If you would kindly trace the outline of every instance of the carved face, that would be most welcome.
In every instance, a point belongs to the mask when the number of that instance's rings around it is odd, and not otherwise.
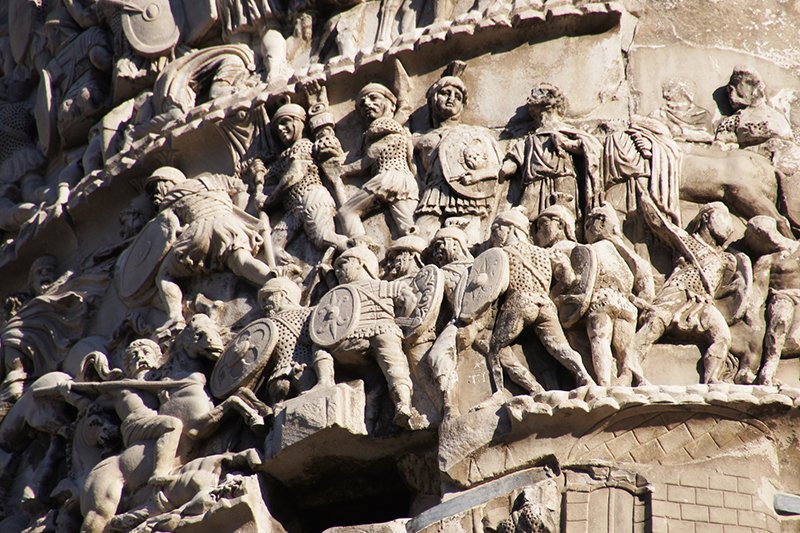
[[[303,124],[301,120],[295,117],[286,115],[279,118],[275,124],[275,132],[280,142],[285,146],[291,146],[302,137],[303,128]]]
[[[43,258],[33,265],[30,277],[31,290],[37,296],[45,293],[56,279],[56,266],[54,260]]]
[[[394,104],[380,92],[372,91],[361,96],[358,101],[358,107],[362,116],[370,122],[378,118],[391,117],[394,112]]]
[[[557,242],[565,239],[564,226],[563,222],[555,217],[545,216],[541,216],[534,222],[534,241],[538,246],[545,247],[551,246]]]
[[[459,89],[454,86],[444,86],[437,91],[434,97],[434,112],[442,119],[447,119],[459,116],[462,113],[464,105],[464,95]]]
[[[496,223],[492,225],[491,236],[491,242],[492,246],[497,247],[504,246],[508,241],[512,231],[511,227],[505,224],[500,224]]]
[[[386,275],[389,280],[395,280],[407,275],[415,274],[419,270],[417,256],[414,252],[407,250],[392,251],[388,256],[388,262]]]
[[[432,255],[436,265],[442,267],[454,261],[460,257],[461,253],[461,244],[455,239],[446,237],[437,239],[433,244],[432,249]]]
[[[614,223],[604,213],[600,212],[591,214],[587,219],[585,226],[585,233],[584,235],[588,243],[592,243],[611,238],[614,234]]]
[[[283,309],[289,302],[289,300],[283,292],[279,291],[271,291],[269,292],[260,292],[258,296],[258,302],[265,314],[268,316]]]
[[[151,346],[140,344],[134,344],[125,351],[125,359],[124,363],[126,375],[131,378],[143,379],[149,371],[158,368],[160,356]]]
[[[335,273],[339,283],[348,283],[362,278],[362,273],[366,273],[359,259],[354,257],[345,257],[337,260],[334,267]]]

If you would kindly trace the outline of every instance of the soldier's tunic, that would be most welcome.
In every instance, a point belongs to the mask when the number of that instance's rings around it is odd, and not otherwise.
[[[347,285],[356,288],[360,298],[360,317],[353,332],[340,343],[335,351],[350,352],[362,352],[371,351],[387,379],[390,390],[396,389],[399,384],[411,388],[410,372],[407,358],[402,348],[402,332],[395,320],[394,304],[404,288],[405,283],[401,281],[390,282],[381,280],[368,279],[352,282]]]
[[[281,311],[268,317],[276,326],[278,334],[278,339],[274,352],[276,356],[275,366],[270,375],[269,382],[279,379],[287,379],[299,373],[301,383],[307,381],[307,371],[313,363],[313,350],[309,332],[309,319],[314,309],[313,307],[299,307]],[[313,378],[310,383],[313,384]]]
[[[329,191],[322,183],[317,166],[312,157],[313,143],[308,139],[301,139],[285,150],[270,167],[267,182],[278,182],[280,188],[284,188],[283,205],[290,219],[280,223],[290,232],[301,224],[309,238],[316,247],[321,248],[330,244],[343,244],[346,240],[345,236],[337,235],[335,231],[334,220],[336,213],[335,203]]]
[[[222,270],[230,254],[239,249],[248,250],[253,256],[257,253],[263,241],[257,231],[234,213],[234,205],[228,193],[238,185],[233,177],[222,175],[207,175],[180,183],[166,194],[164,202],[177,216],[184,228],[172,248],[180,263],[191,271],[197,272]]]
[[[375,195],[387,202],[393,202],[401,200],[419,200],[419,190],[415,176],[411,143],[410,137],[402,126],[395,119],[385,118],[378,118],[371,123],[366,133],[366,140],[368,144],[367,155],[375,161],[374,176],[363,185],[362,189]]]
[[[730,254],[718,251],[692,235],[687,234],[679,236],[684,245],[696,257],[697,263],[681,258],[652,304],[656,309],[649,312],[667,326],[673,324],[684,330],[705,329],[709,326],[702,321],[704,315],[700,312],[707,306],[714,306],[714,293],[721,285],[730,261],[736,261]],[[706,277],[709,287],[705,286],[702,276]]]

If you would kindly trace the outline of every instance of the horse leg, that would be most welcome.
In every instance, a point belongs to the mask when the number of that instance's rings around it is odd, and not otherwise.
[[[102,466],[92,470],[86,480],[81,495],[81,509],[84,519],[81,529],[81,533],[103,533],[107,525],[115,514],[120,501],[125,481],[123,474],[118,468],[114,471]]]

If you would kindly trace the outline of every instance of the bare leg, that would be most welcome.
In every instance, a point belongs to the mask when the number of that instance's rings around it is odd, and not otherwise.
[[[561,327],[555,306],[552,304],[543,306],[539,312],[539,316],[534,326],[538,336],[547,351],[558,361],[575,375],[578,385],[595,385],[594,381],[584,366],[580,354],[571,348]]]
[[[786,335],[794,317],[794,305],[788,299],[776,298],[769,303],[766,331],[764,339],[763,360],[763,365],[758,375],[757,383],[763,385],[772,385],[786,339]]]
[[[157,439],[155,445],[155,452],[153,472],[148,482],[154,485],[162,485],[174,479],[174,477],[170,474],[173,468],[183,428],[183,423],[178,418],[170,416],[160,415],[155,418],[160,419],[159,424],[163,432]]]
[[[401,236],[413,233],[416,229],[413,216],[418,204],[418,200],[408,199],[406,200],[398,200],[389,204],[389,209],[399,233]]]
[[[636,324],[635,320],[617,319],[614,322],[614,332],[612,340],[612,344],[613,350],[621,364],[620,375],[629,371],[632,373],[632,385],[637,386],[650,384],[645,377],[638,357],[635,352],[629,349],[635,336],[635,328]]]
[[[498,359],[500,364],[508,373],[512,381],[523,388],[527,393],[532,394],[543,392],[544,390],[531,373],[517,358],[511,346],[507,346],[498,353]]]
[[[182,311],[182,303],[183,295],[179,286],[176,281],[176,277],[182,277],[187,274],[185,270],[179,262],[171,250],[163,261],[157,273],[155,282],[163,304],[168,316],[168,325],[184,323]]]
[[[614,325],[612,320],[606,312],[591,313],[587,318],[586,327],[591,347],[592,361],[597,381],[600,386],[606,387],[611,385],[612,377],[612,368],[613,358],[611,347]]]
[[[527,324],[536,317],[537,309],[520,309],[511,301],[507,301],[500,310],[490,342],[489,357],[489,366],[495,385],[495,393],[504,391],[503,367],[501,363],[501,351],[507,347],[518,338]]]
[[[360,189],[350,196],[346,203],[340,207],[337,217],[343,230],[344,234],[350,237],[355,237],[367,234],[361,218],[378,200],[376,196],[369,192]]]
[[[430,241],[438,230],[439,230],[442,224],[441,218],[439,216],[431,214],[420,215],[416,220],[416,224],[420,231],[422,237]]]
[[[704,360],[704,383],[715,383],[719,382],[720,375],[731,345],[731,336],[729,328],[724,317],[716,307],[708,305],[703,312],[706,317],[701,317],[701,323],[705,321],[708,325],[706,336],[712,341],[705,353]]]

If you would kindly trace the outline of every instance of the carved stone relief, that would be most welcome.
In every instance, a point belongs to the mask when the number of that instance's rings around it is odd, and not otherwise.
[[[800,109],[795,9],[778,0],[760,4],[582,0],[462,1],[12,0],[0,6],[0,294],[5,300],[0,328],[0,531],[270,531],[545,532],[792,531],[797,522],[786,511],[800,492],[797,417],[800,404]]]

